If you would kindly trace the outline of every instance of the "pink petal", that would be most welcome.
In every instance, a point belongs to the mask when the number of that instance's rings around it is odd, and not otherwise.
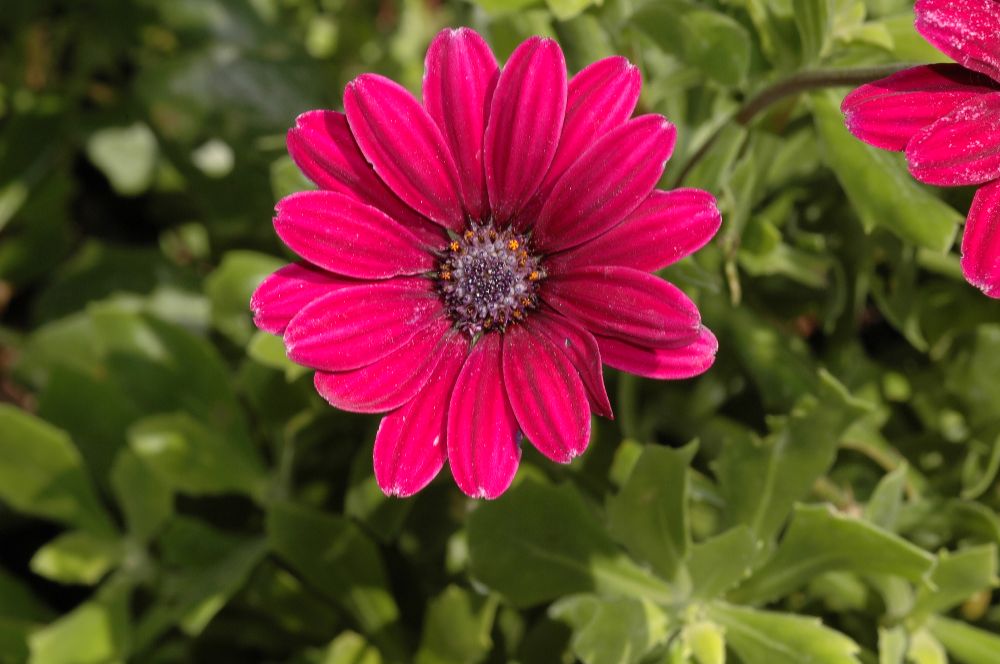
[[[906,156],[911,174],[917,179],[929,184],[948,186],[978,184],[1000,177],[1000,92],[978,96],[960,106],[936,122],[917,133],[907,146]]]
[[[534,37],[524,42],[514,51],[500,75],[493,98],[485,138],[485,168],[487,188],[494,218],[498,221],[505,222],[515,216],[535,194],[556,153],[565,115],[567,95],[566,69],[564,57],[557,43],[553,40]]]
[[[565,316],[582,324],[594,334],[619,338],[638,344],[661,348],[675,348],[689,344],[697,337],[701,328],[700,315],[694,303],[676,287],[653,275],[625,267],[584,267],[573,271],[548,277],[543,284],[541,294],[543,299]]]
[[[298,364],[325,371],[344,371],[369,365],[398,349],[443,313],[441,302],[430,280],[419,278],[399,278],[387,281],[371,283],[340,289],[306,306],[288,324],[284,339],[288,356]]]
[[[442,132],[456,161],[462,187],[462,199],[466,210],[472,218],[479,219],[486,217],[489,206],[483,164],[483,141],[490,103],[499,74],[499,68],[492,52],[481,36],[471,29],[463,27],[455,30],[449,29],[442,30],[431,44],[426,55],[423,85],[423,99],[425,107]]]
[[[962,266],[966,279],[991,298],[1000,298],[1000,181],[995,181],[980,188],[975,195],[968,217],[962,241]]]
[[[425,385],[441,358],[441,352],[455,334],[450,332],[451,324],[447,318],[440,318],[431,323],[399,348],[373,363],[360,368],[342,372],[317,372],[314,381],[317,391],[333,406],[346,411],[369,413],[386,412],[400,407],[412,399]]]
[[[718,341],[708,328],[702,327],[696,340],[687,346],[669,349],[644,347],[609,337],[597,337],[603,360],[610,366],[626,372],[650,378],[663,379],[681,379],[693,377],[702,373],[713,365],[718,347]]]
[[[986,77],[954,64],[935,64],[907,69],[856,89],[847,95],[841,107],[848,128],[854,136],[876,147],[891,150],[902,150],[917,132],[976,96],[996,90],[996,84]]]
[[[301,114],[287,134],[287,144],[290,156],[304,174],[320,187],[352,196],[363,202],[377,208],[419,235],[424,241],[443,242],[443,236],[439,228],[401,201],[376,174],[359,149],[348,125],[346,115],[333,111],[316,110]]]
[[[632,120],[611,131],[599,140],[570,167],[556,185],[541,211],[534,229],[534,240],[539,248],[550,251],[572,247],[598,236],[624,219],[649,195],[662,175],[665,164],[672,152],[676,138],[676,129],[660,115],[646,115]]]
[[[574,366],[564,354],[542,336],[536,335],[519,325],[515,325],[503,335],[503,380],[511,407],[524,434],[543,455],[559,463],[567,463],[584,451],[590,439],[590,416],[586,391]]]
[[[1000,9],[996,0],[917,0],[914,8],[916,16],[915,27],[926,40],[961,65],[989,76],[1000,82]]]
[[[375,439],[374,452],[374,466],[376,481],[385,494],[403,497],[413,495],[427,485],[439,472],[447,456],[446,433],[448,407],[458,374],[464,363],[468,348],[468,342],[460,335],[449,336],[441,352],[441,359],[428,383],[411,401],[382,419]]]
[[[345,90],[344,105],[350,127],[361,150],[389,188],[413,209],[445,227],[457,231],[463,228],[465,222],[461,204],[461,192],[456,165],[445,140],[431,116],[405,88],[387,78],[373,74],[364,74],[353,80]]]
[[[286,265],[265,279],[253,293],[250,305],[255,325],[260,329],[272,334],[283,334],[290,320],[306,305],[338,289],[348,286],[357,286],[360,282],[328,273],[304,262]]]
[[[417,237],[380,211],[343,194],[330,191],[305,191],[286,197],[277,205],[274,225],[277,233],[288,247],[307,260],[334,273],[352,277],[376,279],[417,274],[431,270],[435,264],[434,258]]]
[[[597,342],[592,334],[576,323],[554,312],[544,309],[540,309],[529,316],[524,325],[533,333],[543,335],[564,353],[577,370],[587,391],[592,410],[597,414],[609,418],[613,418],[613,414],[603,379],[602,362]]]
[[[466,494],[472,497],[493,499],[498,497],[510,486],[518,466],[521,453],[518,441],[517,422],[508,400],[504,386],[501,365],[501,336],[495,333],[483,335],[469,355],[455,385],[448,413],[447,438],[449,465],[458,486]]]
[[[693,253],[702,247],[715,235],[721,224],[721,217],[714,196],[705,191],[694,189],[679,189],[670,191],[655,191],[624,221],[605,233],[577,247],[547,259],[547,265],[554,271],[563,271],[589,265],[616,265],[646,271],[659,270]]]

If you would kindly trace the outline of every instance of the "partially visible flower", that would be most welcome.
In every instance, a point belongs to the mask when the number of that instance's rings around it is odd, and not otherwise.
[[[852,91],[842,104],[848,129],[857,137],[875,147],[905,152],[911,175],[923,182],[937,186],[981,185],[970,209],[962,242],[962,266],[966,279],[990,297],[1000,298],[1000,0],[916,0],[916,29],[927,41],[960,64],[937,64],[911,68]]]
[[[699,190],[654,191],[675,143],[675,128],[658,114],[630,119],[641,89],[638,70],[622,57],[595,62],[568,81],[563,54],[555,41],[535,37],[518,46],[502,71],[480,35],[465,28],[440,32],[427,53],[422,104],[397,83],[365,73],[346,86],[345,112],[313,111],[300,116],[288,135],[289,154],[320,190],[294,194],[279,202],[274,223],[279,237],[304,260],[281,269],[263,282],[251,300],[257,326],[283,336],[290,359],[316,370],[315,388],[333,406],[355,412],[385,412],[374,445],[375,476],[384,493],[406,497],[422,489],[448,461],[457,485],[469,496],[495,498],[508,489],[520,461],[520,433],[548,458],[564,464],[587,448],[591,413],[613,415],[602,377],[602,363],[653,378],[687,378],[712,365],[717,344],[691,299],[651,273],[703,247],[722,221],[712,195]]]

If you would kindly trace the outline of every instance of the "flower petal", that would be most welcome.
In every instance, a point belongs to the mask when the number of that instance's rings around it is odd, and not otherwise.
[[[936,122],[917,133],[907,146],[906,156],[911,174],[920,181],[930,184],[947,186],[977,184],[1000,178],[1000,92],[978,96],[960,106]]]
[[[379,279],[402,275],[418,274],[432,269],[435,263],[433,255],[422,247],[419,239],[385,214],[348,196],[333,191],[307,191],[293,194],[281,200],[277,206],[274,224],[277,233],[288,247],[307,260],[334,273],[357,278]]]
[[[917,0],[914,9],[916,15],[915,28],[930,43],[961,65],[989,76],[1000,82],[1000,9],[996,0]]]
[[[283,334],[290,320],[308,304],[340,288],[359,285],[361,282],[329,273],[304,262],[286,265],[269,276],[257,287],[251,298],[250,307],[254,317],[254,323],[260,329],[272,334]]]
[[[995,181],[980,188],[975,195],[968,217],[962,241],[962,266],[965,278],[991,298],[1000,298],[1000,181]]]
[[[442,30],[431,44],[426,55],[423,85],[423,99],[425,108],[437,124],[446,140],[458,167],[465,210],[475,219],[484,218],[489,206],[483,163],[483,141],[490,103],[499,75],[499,68],[492,52],[481,36],[473,30],[464,28]]]
[[[568,318],[578,321],[594,334],[619,338],[638,344],[661,348],[675,348],[687,345],[695,340],[701,328],[700,315],[694,303],[676,287],[653,275],[629,268],[600,266],[582,268],[548,277],[544,283],[541,293],[542,299]]]
[[[661,379],[681,379],[693,377],[702,373],[713,365],[718,347],[717,339],[708,328],[702,327],[696,340],[686,346],[669,349],[644,347],[621,340],[608,337],[597,337],[603,360],[610,366],[626,372],[650,378]]]
[[[419,278],[400,278],[387,281],[371,283],[340,289],[306,306],[288,324],[284,338],[289,358],[302,365],[325,371],[347,371],[371,364],[399,348],[443,313],[442,306],[430,280]]]
[[[524,434],[543,455],[558,463],[567,463],[586,449],[590,438],[590,415],[586,391],[574,366],[564,354],[542,336],[536,335],[519,325],[515,325],[503,335],[503,380],[511,407]]]
[[[301,114],[287,134],[287,145],[290,156],[306,176],[321,188],[343,193],[375,207],[417,234],[425,241],[443,241],[438,225],[431,223],[399,199],[376,174],[361,152],[349,128],[346,116],[336,111],[315,110]]]
[[[492,100],[489,121],[485,135],[485,168],[487,188],[494,219],[502,223],[513,218],[535,194],[556,153],[565,115],[567,96],[566,64],[561,49],[555,41],[534,36],[517,47],[501,72]]]
[[[670,191],[655,191],[624,221],[605,233],[569,251],[550,257],[546,262],[553,271],[562,271],[589,265],[616,265],[648,272],[659,270],[702,248],[715,235],[721,224],[721,217],[714,195],[698,189],[680,189]]]
[[[382,419],[375,438],[374,451],[374,469],[377,482],[384,493],[401,497],[410,496],[424,488],[439,472],[447,457],[446,432],[448,408],[455,383],[468,351],[468,342],[458,335],[449,337],[441,353],[441,360],[427,384],[411,401]]]
[[[464,227],[459,180],[455,162],[437,125],[420,103],[403,87],[387,78],[373,74],[364,74],[353,80],[345,90],[344,103],[348,122],[360,149],[382,179],[394,193],[416,211],[447,228],[458,231]]]
[[[540,249],[553,251],[578,245],[599,235],[620,222],[648,196],[660,178],[675,145],[676,133],[675,127],[659,115],[646,115],[632,120],[611,131],[599,140],[570,167],[556,185],[542,208],[534,228],[534,240]]]
[[[315,386],[320,395],[334,407],[347,411],[367,413],[386,412],[400,407],[412,399],[425,385],[441,358],[441,352],[454,334],[449,332],[451,324],[445,317],[432,322],[399,348],[371,364],[344,372],[317,372],[314,379]]]
[[[873,146],[890,150],[903,150],[916,133],[976,96],[996,90],[996,84],[986,77],[955,64],[936,64],[911,68],[853,90],[844,100],[841,107],[848,128],[854,136]]]
[[[448,458],[452,473],[460,489],[469,496],[492,499],[498,497],[510,486],[518,466],[521,453],[518,441],[517,423],[504,388],[501,364],[500,334],[485,334],[470,353],[458,377],[449,407],[447,431]]]
[[[604,417],[613,418],[613,413],[603,379],[602,362],[597,342],[593,335],[576,323],[557,313],[544,309],[540,309],[529,316],[524,325],[532,332],[544,336],[563,352],[579,373],[588,394],[592,411]]]

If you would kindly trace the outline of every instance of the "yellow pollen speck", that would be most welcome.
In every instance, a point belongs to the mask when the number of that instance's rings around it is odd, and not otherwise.
[[[522,319],[523,315],[522,311],[520,310],[515,310],[511,313],[513,317],[518,320]]]
[[[449,245],[449,249],[453,252],[458,252],[460,248],[460,243],[457,241],[452,241]]]
[[[495,241],[497,237],[497,234],[495,230],[490,230],[488,234],[491,241]]]
[[[463,236],[466,241],[470,241],[473,239],[474,235],[473,231],[469,230],[465,231],[464,236]]]
[[[540,278],[540,273],[536,270],[537,271],[532,271],[529,276],[529,280],[532,281],[538,281]]]
[[[520,246],[519,242],[515,239],[511,239],[508,243],[507,245],[508,249],[512,251],[516,251],[519,247]]]
[[[451,273],[447,271],[444,271],[440,273],[440,277],[441,279],[446,281],[451,279]]]
[[[523,297],[521,300],[521,305],[524,307],[528,307],[532,305],[532,303],[531,299],[527,297]]]

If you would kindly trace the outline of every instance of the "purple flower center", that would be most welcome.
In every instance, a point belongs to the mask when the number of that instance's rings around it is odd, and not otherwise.
[[[537,288],[545,273],[538,257],[528,252],[528,239],[509,228],[497,229],[490,223],[473,222],[461,237],[452,241],[446,249],[437,274],[438,286],[447,309],[457,328],[471,337],[493,330],[504,331],[510,324],[524,320],[529,311],[538,306]]]

